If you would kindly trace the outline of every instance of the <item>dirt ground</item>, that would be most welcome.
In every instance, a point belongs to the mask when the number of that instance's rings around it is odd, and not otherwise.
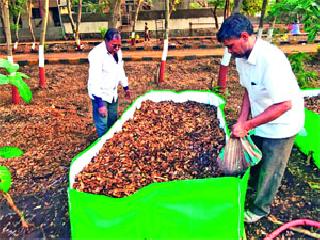
[[[8,167],[12,174],[13,183],[10,193],[19,209],[23,211],[25,217],[30,224],[30,229],[26,231],[22,230],[18,216],[9,209],[5,201],[0,197],[0,239],[15,238],[21,239],[48,238],[70,239],[70,228],[67,197],[68,173],[71,159],[78,153],[85,149],[97,138],[92,122],[90,101],[86,89],[88,64],[81,65],[47,65],[46,69],[47,89],[38,88],[38,66],[25,66],[20,70],[32,77],[27,81],[33,92],[33,101],[30,105],[23,104],[16,106],[10,104],[11,98],[10,87],[0,87],[0,146],[10,145],[19,147],[25,152],[22,157],[10,159],[0,158],[0,164]],[[283,222],[299,218],[320,219],[320,203],[319,198],[320,170],[304,155],[294,148],[281,186],[271,208],[271,214]],[[196,89],[208,89],[216,84],[219,63],[219,59],[203,59],[199,60],[180,61],[176,60],[167,62],[167,77],[165,82],[158,85],[154,82],[154,75],[158,62],[126,62],[125,68],[128,75],[133,99],[151,89],[173,89],[177,90]],[[234,122],[239,111],[243,91],[238,82],[238,77],[232,65],[228,82],[226,113],[228,124]],[[261,239],[267,234],[280,227],[266,217],[255,223],[245,225],[248,239]],[[309,239],[306,235],[287,230],[277,239]],[[124,100],[123,90],[119,87],[119,109],[121,114],[131,102]],[[319,63],[308,67],[319,71]],[[249,190],[248,195],[248,203],[253,196]],[[316,87],[320,87],[319,81],[312,84]]]

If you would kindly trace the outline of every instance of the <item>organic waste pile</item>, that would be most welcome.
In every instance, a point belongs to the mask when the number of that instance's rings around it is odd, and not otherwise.
[[[317,95],[319,96],[305,98],[305,107],[310,110],[316,113],[320,114],[320,95]]]
[[[216,107],[193,102],[175,103],[169,101],[158,103],[147,101],[142,104],[140,109],[136,111],[134,117],[123,125],[123,129],[106,142],[100,151],[85,168],[82,172],[77,175],[74,187],[81,191],[117,197],[126,196],[151,183],[185,179],[192,179],[221,176],[216,160],[219,151],[225,143],[225,135],[223,129],[219,129],[219,122],[216,116]]]

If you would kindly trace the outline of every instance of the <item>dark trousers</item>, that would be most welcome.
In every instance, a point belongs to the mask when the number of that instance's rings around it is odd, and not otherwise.
[[[107,108],[107,117],[102,117],[99,113],[99,108],[97,103],[93,100],[92,101],[93,120],[97,131],[98,137],[100,137],[109,130],[109,129],[116,121],[118,117],[118,100],[111,103],[104,101],[104,104]]]
[[[261,162],[257,165],[251,168],[250,182],[255,183],[257,190],[253,203],[249,206],[249,210],[258,215],[266,215],[270,213],[270,207],[273,200],[276,194],[281,183],[282,178],[288,161],[290,156],[294,141],[295,136],[287,138],[277,139],[273,139],[260,137],[256,136],[252,136],[253,141],[262,152],[262,158]]]

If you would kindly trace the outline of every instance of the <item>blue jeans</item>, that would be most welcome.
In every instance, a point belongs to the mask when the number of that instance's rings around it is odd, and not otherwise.
[[[104,101],[104,104],[107,108],[107,117],[103,117],[99,114],[98,105],[93,99],[92,102],[93,120],[96,127],[98,137],[100,137],[106,133],[109,129],[116,121],[118,117],[118,100],[111,103]]]
[[[253,202],[249,207],[250,211],[258,215],[266,215],[270,213],[270,206],[276,194],[281,183],[282,178],[288,161],[290,156],[294,141],[295,136],[287,138],[277,139],[265,138],[256,136],[252,136],[253,141],[262,152],[262,158],[261,162],[257,165],[251,168],[251,174],[250,178],[251,182],[257,183],[257,190],[256,195]]]

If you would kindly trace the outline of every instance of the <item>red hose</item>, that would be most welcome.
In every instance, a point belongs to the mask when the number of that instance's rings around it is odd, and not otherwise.
[[[293,220],[283,225],[277,229],[273,232],[267,235],[264,239],[265,240],[271,240],[273,239],[286,229],[291,228],[298,226],[309,226],[313,227],[320,228],[320,222],[312,220],[306,219],[296,219],[298,220]]]

